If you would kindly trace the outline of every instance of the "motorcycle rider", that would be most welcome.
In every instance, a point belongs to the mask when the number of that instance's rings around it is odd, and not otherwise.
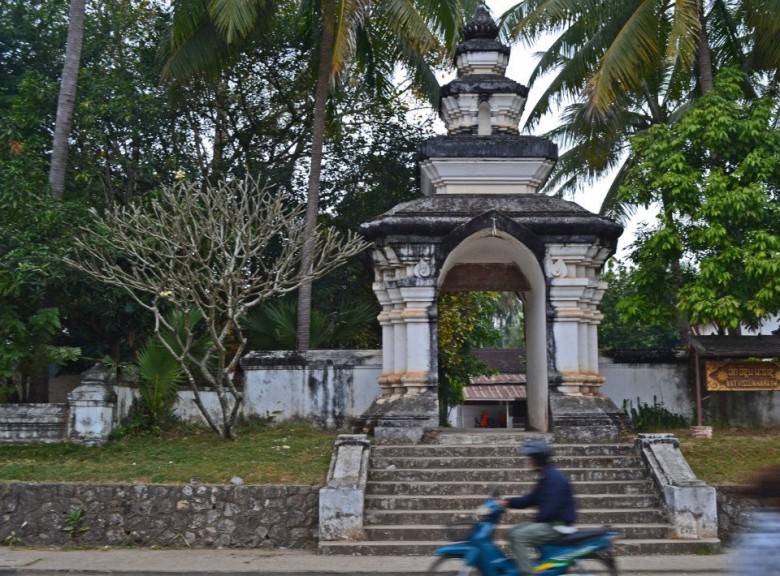
[[[509,531],[509,539],[517,566],[521,574],[530,575],[535,571],[527,548],[553,541],[562,535],[555,526],[571,526],[576,520],[576,509],[571,485],[567,477],[556,468],[551,461],[552,451],[544,440],[535,439],[527,441],[518,451],[519,455],[528,456],[532,467],[539,475],[538,482],[532,492],[527,495],[505,499],[500,502],[507,508],[522,509],[534,506],[538,507],[535,523],[522,523],[515,526]]]

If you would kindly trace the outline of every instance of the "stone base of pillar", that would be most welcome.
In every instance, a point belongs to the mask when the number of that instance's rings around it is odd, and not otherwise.
[[[419,443],[425,432],[438,427],[438,399],[435,393],[425,392],[420,394],[385,397],[380,397],[371,405],[361,418],[374,433],[374,441],[378,444],[404,444]]]
[[[573,441],[580,442],[608,442],[617,440],[622,431],[626,429],[625,415],[608,397],[601,395],[567,395],[556,392],[550,394],[550,406],[552,429],[556,441],[563,442]]]
[[[600,386],[606,381],[605,377],[598,373],[578,372],[562,372],[556,382],[556,391],[565,395],[576,395],[580,394],[589,395],[599,395]]]

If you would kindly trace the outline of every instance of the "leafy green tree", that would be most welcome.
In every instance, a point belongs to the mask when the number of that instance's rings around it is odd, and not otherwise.
[[[471,376],[489,372],[488,367],[472,353],[476,348],[498,345],[502,336],[492,321],[498,309],[499,293],[487,292],[440,293],[438,301],[438,371],[439,419],[441,425],[446,425],[449,412],[452,407],[463,403],[463,391]]]
[[[34,331],[43,339],[35,345],[80,348],[86,357],[132,355],[150,328],[149,317],[119,290],[104,286],[64,264],[63,260],[71,253],[73,232],[89,222],[89,207],[126,201],[166,180],[171,182],[178,167],[187,168],[191,139],[176,120],[166,92],[159,85],[159,64],[155,64],[158,35],[163,32],[166,16],[160,2],[107,0],[88,4],[75,110],[70,136],[64,196],[59,203],[49,201],[49,161],[68,24],[68,4],[57,0],[29,1],[11,0],[0,11],[0,185],[0,286],[0,309],[5,317],[27,324],[45,310],[55,309],[60,328],[54,332]],[[30,385],[27,401],[47,401],[47,365]]]
[[[652,316],[648,314],[627,313],[620,314],[623,308],[630,313],[633,305],[629,302],[636,302],[637,288],[632,284],[633,270],[616,260],[610,260],[604,273],[601,278],[609,284],[600,304],[599,308],[604,317],[599,325],[599,348],[608,350],[619,349],[672,349],[680,346],[676,315],[674,314],[673,299],[669,283],[657,286],[654,296],[656,302],[666,302],[666,306],[658,306],[662,314]]]
[[[656,225],[639,238],[630,257],[637,267],[630,284],[637,292],[620,303],[621,311],[628,317],[639,318],[648,313],[653,317],[668,317],[670,308],[689,317],[691,324],[715,324],[723,332],[738,332],[741,326],[754,327],[780,310],[780,219],[778,199],[780,180],[780,137],[777,101],[773,98],[750,99],[744,94],[745,76],[737,70],[725,68],[716,77],[716,89],[703,97],[674,124],[656,126],[631,142],[638,160],[621,189],[622,200],[644,206],[661,205]],[[672,298],[660,300],[658,286],[671,285]],[[693,274],[685,276],[676,265],[681,262],[692,269]]]
[[[68,252],[68,225],[74,221],[72,205],[58,203],[45,191],[39,194],[21,185],[16,188],[7,180],[0,194],[0,211],[4,215],[0,222],[0,340],[3,344],[0,354],[0,378],[5,379],[6,387],[16,389],[15,398],[25,402],[48,402],[48,364],[71,361],[80,354],[78,348],[71,343],[63,348],[61,333],[61,314],[57,307],[57,290],[65,284],[67,275],[61,260]],[[21,157],[0,159],[0,178],[17,175],[24,184],[25,178],[16,170],[23,170],[27,162]],[[45,170],[38,174],[45,190]]]

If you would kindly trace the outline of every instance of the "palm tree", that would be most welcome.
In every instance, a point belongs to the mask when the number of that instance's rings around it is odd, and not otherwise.
[[[713,0],[705,4],[704,0],[578,0],[523,0],[502,15],[502,33],[507,37],[530,41],[542,34],[554,34],[554,42],[542,56],[530,79],[531,85],[547,73],[555,73],[554,78],[530,113],[527,128],[531,129],[555,102],[575,101],[565,112],[563,125],[549,134],[567,147],[548,185],[564,192],[611,171],[617,174],[602,207],[602,213],[620,218],[630,212],[630,207],[622,206],[615,195],[623,176],[633,161],[628,145],[630,136],[655,124],[669,122],[694,99],[712,89],[713,67],[738,64],[756,79],[777,81],[780,53],[777,42],[771,41],[780,25],[780,2],[773,0],[768,3],[757,0]]]
[[[369,79],[379,91],[390,86],[394,65],[400,63],[412,72],[422,89],[434,98],[434,87],[438,88],[430,64],[431,58],[440,57],[445,50],[452,50],[466,13],[470,13],[472,0],[437,0],[433,2],[414,0],[304,0],[299,7],[306,18],[317,57],[310,161],[305,228],[310,239],[317,224],[319,193],[328,99],[338,80],[352,73],[358,73]],[[262,22],[268,23],[275,8],[270,1],[237,3],[229,0],[181,0],[174,5],[171,54],[165,70],[172,75],[185,75],[199,69],[216,66],[240,53],[243,40],[257,33]],[[298,349],[307,350],[310,344],[311,282],[299,288]],[[302,253],[302,268],[311,267],[311,246],[306,244]]]
[[[68,146],[75,103],[77,83],[80,65],[80,58],[84,35],[85,7],[85,0],[70,0],[68,29],[64,62],[57,107],[50,168],[49,179],[54,197],[59,199],[63,196],[64,191],[68,152]]]

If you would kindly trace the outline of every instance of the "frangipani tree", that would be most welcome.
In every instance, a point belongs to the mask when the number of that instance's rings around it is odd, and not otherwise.
[[[333,229],[319,226],[308,240],[303,224],[305,207],[248,179],[201,185],[182,182],[174,186],[163,188],[151,202],[138,202],[94,214],[97,225],[87,229],[77,241],[77,251],[70,264],[104,282],[126,289],[139,305],[153,313],[158,335],[161,329],[176,333],[166,314],[172,310],[188,315],[195,310],[202,318],[210,343],[203,351],[195,347],[196,335],[191,328],[173,342],[160,337],[160,342],[176,357],[194,395],[194,400],[209,426],[223,438],[235,438],[234,426],[245,397],[233,377],[246,345],[240,321],[249,310],[272,298],[294,291],[301,283],[321,277],[367,247],[366,243],[352,234],[343,237]],[[216,392],[222,414],[216,415],[208,410],[201,395],[203,385]],[[313,258],[310,267],[300,267],[301,251],[306,241],[313,245]]]

